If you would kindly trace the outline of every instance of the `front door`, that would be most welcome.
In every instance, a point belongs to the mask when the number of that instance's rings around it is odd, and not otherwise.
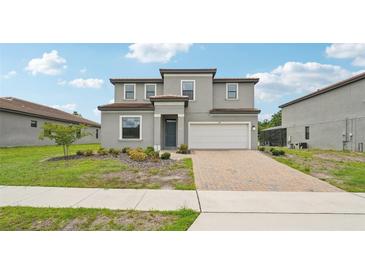
[[[176,147],[176,119],[166,119],[165,122],[165,147]]]

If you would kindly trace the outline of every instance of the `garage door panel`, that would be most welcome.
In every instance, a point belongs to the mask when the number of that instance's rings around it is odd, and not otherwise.
[[[247,124],[191,124],[189,130],[189,144],[190,148],[195,149],[220,149],[241,148],[245,149],[249,148],[249,128]]]

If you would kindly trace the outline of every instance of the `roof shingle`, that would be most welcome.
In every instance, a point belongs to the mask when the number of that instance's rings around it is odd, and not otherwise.
[[[35,103],[12,97],[0,97],[0,111],[12,112],[15,113],[57,121],[69,123],[80,124],[84,124],[90,126],[100,127],[100,124],[90,120],[50,107]]]

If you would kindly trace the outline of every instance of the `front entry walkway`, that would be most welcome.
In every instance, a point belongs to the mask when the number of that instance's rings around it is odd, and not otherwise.
[[[327,183],[298,171],[276,161],[268,157],[257,151],[246,150],[202,151],[193,151],[193,162],[195,181],[198,190],[215,190],[248,191],[292,191],[315,192],[341,191],[341,190]]]

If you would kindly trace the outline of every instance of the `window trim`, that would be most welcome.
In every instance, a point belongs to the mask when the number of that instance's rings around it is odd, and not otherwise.
[[[226,83],[226,100],[234,101],[239,100],[239,84],[237,83]],[[236,98],[229,98],[228,95],[228,86],[230,85],[236,85],[237,89],[236,90]]]
[[[119,140],[126,141],[142,141],[142,115],[120,115],[119,122]],[[140,133],[139,131],[140,138],[123,138],[123,133],[122,135],[123,129],[122,119],[126,117],[127,118],[139,118],[140,120]]]
[[[136,100],[136,84],[134,83],[125,83],[124,86],[124,100],[130,101],[132,100]],[[134,87],[134,98],[132,99],[126,99],[126,86],[129,85],[133,85]]]
[[[151,83],[145,83],[144,86],[144,100],[149,100],[149,98],[147,98],[147,85],[154,85],[155,87],[155,91],[154,96],[156,96],[157,92],[157,84]]]
[[[305,140],[310,140],[310,127],[309,126],[305,126]],[[308,133],[307,131],[308,128]]]
[[[37,128],[38,126],[38,121],[36,120],[31,120],[30,126],[33,128]],[[35,122],[35,126],[32,126],[32,123]]]
[[[182,80],[181,81],[181,96],[183,96],[183,82],[193,82],[193,99],[191,100],[189,98],[189,102],[190,101],[195,101],[196,95],[196,85],[195,80],[191,80],[186,79]]]

